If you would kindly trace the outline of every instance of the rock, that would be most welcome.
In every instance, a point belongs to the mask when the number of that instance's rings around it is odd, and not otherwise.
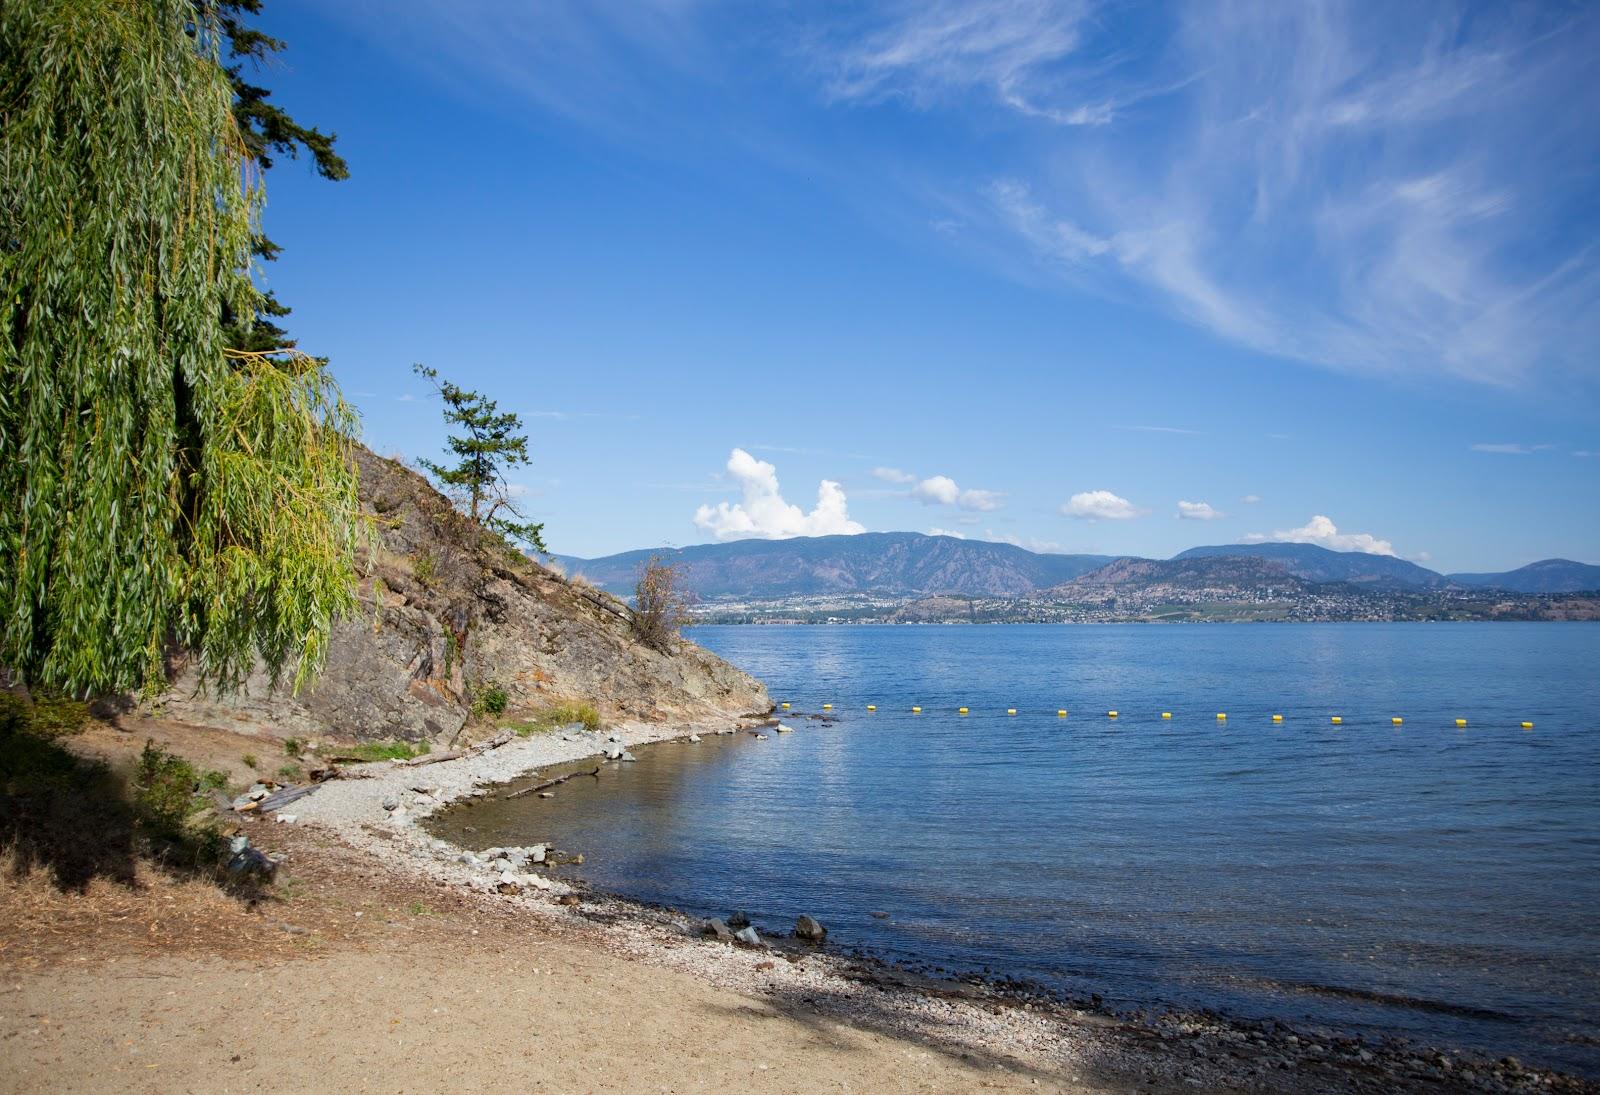
[[[295,824],[298,819],[297,815],[289,814],[279,813],[275,815],[276,819],[279,824]]]
[[[382,808],[386,811],[394,811],[400,807],[400,802],[395,797],[386,797],[382,802]]]
[[[795,937],[811,942],[818,943],[825,942],[827,935],[827,930],[819,921],[808,915],[802,915],[797,919],[794,931]]]
[[[623,740],[617,733],[612,733],[606,737],[607,742],[614,743],[619,743]]]
[[[527,862],[536,863],[541,863],[545,862],[547,851],[547,846],[543,844],[537,844],[528,849]]]
[[[760,741],[764,741],[768,740],[768,736],[758,733],[753,733],[754,739]]]
[[[891,914],[886,911],[871,911],[869,914],[872,918],[882,920],[889,919]]]
[[[550,799],[556,797],[554,792],[545,791],[543,792],[539,792],[538,797],[542,799]]]
[[[741,910],[736,910],[729,915],[727,922],[733,929],[738,929],[750,926],[752,922],[748,913]]]
[[[624,762],[636,762],[638,758],[633,754],[631,752],[623,751],[619,759]]]
[[[568,893],[560,896],[557,900],[557,904],[563,906],[575,906],[579,905],[581,900],[577,894]]]
[[[513,864],[509,858],[501,857],[490,861],[489,865],[490,869],[504,873],[508,873],[512,870]]]
[[[608,742],[604,749],[604,757],[609,760],[619,760],[623,758],[626,752],[621,745],[614,742]]]
[[[409,813],[404,807],[400,807],[389,813],[387,820],[389,824],[396,826],[402,826],[409,823]]]
[[[231,800],[230,808],[238,812],[246,812],[256,810],[259,805],[258,801],[249,797],[248,795],[241,795]]]
[[[734,937],[735,941],[750,947],[761,947],[765,945],[754,928],[748,926],[735,933]]]
[[[521,886],[514,881],[507,881],[503,879],[495,887],[497,892],[504,895],[512,896],[520,894],[521,890]]]
[[[789,733],[793,732],[794,728],[785,724],[779,723],[776,728],[776,732],[781,733]]]
[[[764,960],[756,964],[755,969],[758,971],[766,971],[775,968],[775,962],[771,960]]]
[[[691,743],[698,743],[702,740],[700,735],[696,734],[691,734],[687,740]]]
[[[700,929],[701,935],[723,942],[732,942],[734,938],[734,933],[726,922],[718,918],[713,918],[702,922]]]
[[[271,790],[263,783],[258,782],[251,785],[251,787],[246,791],[244,796],[254,801],[259,801],[267,797]]]

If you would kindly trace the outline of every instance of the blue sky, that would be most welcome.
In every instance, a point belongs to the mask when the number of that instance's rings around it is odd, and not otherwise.
[[[286,250],[265,272],[305,350],[328,355],[378,452],[434,456],[444,436],[436,407],[409,367],[419,360],[525,416],[534,460],[517,485],[553,551],[581,555],[750,535],[933,528],[1048,550],[1167,555],[1192,545],[1266,537],[1393,552],[1443,570],[1500,570],[1552,555],[1600,562],[1600,325],[1600,9],[1591,5],[996,2],[777,5],[686,0],[544,3],[474,0],[270,0],[263,26],[290,44],[265,81],[300,119],[336,131],[353,177],[335,185],[286,160],[268,178],[267,230]]]

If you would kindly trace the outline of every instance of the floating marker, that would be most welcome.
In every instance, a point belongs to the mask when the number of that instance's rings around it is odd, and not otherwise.
[[[1331,716],[1331,723],[1337,725],[1342,724],[1342,718],[1339,716]]]
[[[790,708],[790,703],[786,702],[782,702],[780,706],[786,710]]]
[[[966,715],[969,713],[969,709],[964,706],[959,708],[958,709],[958,714],[962,715]]]
[[[1224,721],[1228,718],[1225,712],[1220,712],[1216,714],[1216,719],[1220,721]]]
[[[1013,716],[1017,714],[1017,709],[1013,708],[1007,708],[1007,715]]]
[[[1530,721],[1524,721],[1520,724],[1522,729],[1529,730],[1534,729],[1534,723]]]
[[[923,709],[919,706],[913,706],[910,711],[915,714],[920,714]]]
[[[1463,718],[1458,718],[1454,720],[1456,728],[1465,728],[1467,725],[1467,720]]]
[[[822,705],[824,710],[831,710],[833,706],[831,703],[826,703]]]
[[[1066,709],[1059,709],[1057,713],[1057,717],[1066,717],[1068,713]],[[1531,727],[1531,724],[1523,724],[1527,727]]]
[[[1110,718],[1117,718],[1119,713],[1115,710],[1107,711],[1107,716]]]
[[[1271,718],[1274,723],[1281,723],[1283,720],[1283,714],[1273,714]]]
[[[1400,717],[1392,717],[1391,722],[1393,725],[1398,726],[1403,724],[1403,719]]]
[[[1161,712],[1161,718],[1167,720],[1173,719],[1172,713],[1168,711]]]
[[[870,712],[876,711],[876,706],[869,704],[866,709]]]

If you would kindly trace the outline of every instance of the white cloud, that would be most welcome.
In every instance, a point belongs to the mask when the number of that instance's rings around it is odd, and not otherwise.
[[[896,468],[879,466],[872,469],[870,474],[883,481],[896,484],[909,484],[915,482],[917,476]]]
[[[1296,529],[1275,531],[1269,535],[1256,533],[1243,537],[1246,543],[1274,542],[1307,543],[1338,551],[1355,551],[1398,557],[1392,543],[1367,533],[1340,533],[1332,520],[1322,515],[1315,515],[1305,526]]]
[[[1192,502],[1180,500],[1177,504],[1178,508],[1177,516],[1182,519],[1208,521],[1222,518],[1226,515],[1205,502]]]
[[[1535,448],[1519,443],[1507,442],[1509,443],[1476,443],[1471,446],[1472,451],[1495,454],[1524,455],[1534,452]]]
[[[1259,496],[1254,494],[1248,494],[1241,497],[1240,501],[1245,504],[1259,504],[1263,499]]]
[[[734,448],[726,465],[727,470],[741,486],[743,502],[700,506],[694,516],[695,525],[714,534],[718,540],[745,538],[781,539],[790,537],[862,533],[865,527],[849,518],[845,493],[839,483],[831,480],[820,481],[816,506],[808,513],[783,499],[774,465],[757,459],[742,449]]]
[[[953,505],[969,511],[989,512],[1002,508],[1004,493],[977,489],[961,489],[955,481],[948,476],[938,475],[920,481],[912,488],[911,496],[926,505]]]
[[[1593,451],[1585,450],[1576,450],[1572,452],[1572,456],[1582,458],[1586,458],[1600,456],[1600,454]]]
[[[991,541],[1009,544],[1036,553],[1060,553],[1064,551],[1063,545],[1058,542],[1032,537],[1022,537],[1008,533],[998,533],[992,529],[987,529],[984,537]]]
[[[1063,515],[1091,521],[1102,520],[1124,520],[1139,517],[1145,512],[1129,501],[1106,490],[1095,490],[1075,494],[1059,508]]]
[[[965,540],[967,537],[965,533],[958,531],[945,529],[937,527],[934,527],[927,530],[927,535],[932,536],[945,536]]]

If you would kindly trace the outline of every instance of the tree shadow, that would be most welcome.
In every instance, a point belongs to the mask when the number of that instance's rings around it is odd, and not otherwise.
[[[58,737],[32,729],[25,721],[0,712],[0,852],[12,877],[20,878],[38,870],[48,873],[58,891],[82,894],[97,879],[137,889],[141,862],[181,878],[201,878],[213,881],[232,894],[250,901],[263,894],[260,878],[236,876],[222,867],[228,845],[217,826],[174,826],[142,808],[128,779],[104,761],[82,757],[65,747]]]

